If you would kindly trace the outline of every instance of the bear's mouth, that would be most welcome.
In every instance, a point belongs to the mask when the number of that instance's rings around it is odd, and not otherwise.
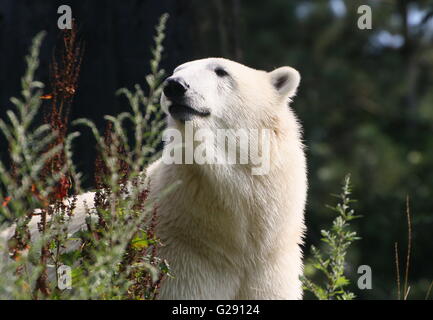
[[[184,104],[174,103],[169,106],[168,110],[170,114],[174,119],[185,122],[186,121],[190,120],[195,116],[205,117],[210,115],[210,111],[201,111]]]

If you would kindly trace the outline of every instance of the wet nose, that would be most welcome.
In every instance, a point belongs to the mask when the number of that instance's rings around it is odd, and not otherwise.
[[[169,78],[166,80],[166,84],[163,91],[165,96],[170,99],[182,98],[187,90],[188,89],[188,85],[187,84],[183,79],[179,78]]]

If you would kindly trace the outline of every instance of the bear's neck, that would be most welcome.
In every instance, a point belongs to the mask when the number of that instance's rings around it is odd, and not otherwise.
[[[289,207],[290,197],[285,186],[290,177],[276,167],[271,167],[268,175],[258,176],[252,176],[246,168],[240,170],[234,166],[231,168],[206,165],[164,165],[161,169],[163,183],[168,186],[181,182],[178,186],[161,200],[161,208],[159,218],[162,234],[157,235],[164,241],[173,241],[173,234],[177,235],[175,241],[191,244],[196,243],[217,243],[222,250],[250,250],[251,248],[268,247],[273,244],[268,230],[278,230],[279,224],[283,224],[280,215],[284,207]]]
[[[241,165],[175,164],[167,165],[160,160],[153,167],[150,179],[156,182],[156,189],[149,191],[157,197],[163,193],[164,189],[180,182],[177,186],[159,201],[159,235],[163,241],[177,241],[191,244],[198,243],[216,243],[228,250],[235,248],[246,249],[250,246],[257,247],[273,246],[273,240],[279,232],[289,233],[294,231],[299,239],[303,227],[303,209],[305,201],[306,179],[305,159],[302,145],[298,137],[298,131],[295,125],[291,129],[273,137],[269,173],[262,175],[252,175],[250,167]],[[291,225],[300,227],[286,228]]]

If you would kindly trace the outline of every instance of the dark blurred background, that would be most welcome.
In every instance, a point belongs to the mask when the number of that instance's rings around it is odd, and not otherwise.
[[[334,214],[324,206],[336,202],[329,194],[338,192],[345,173],[351,173],[354,185],[355,209],[363,218],[353,222],[362,239],[355,243],[349,257],[348,269],[354,282],[352,288],[360,298],[396,298],[394,243],[398,241],[400,249],[400,269],[404,269],[407,232],[404,200],[409,194],[413,225],[413,248],[410,274],[411,298],[423,298],[433,277],[433,48],[433,1],[380,0],[290,0],[208,1],[154,0],[94,1],[0,0],[0,117],[11,107],[9,96],[19,95],[20,79],[24,71],[24,58],[33,36],[40,30],[46,30],[48,35],[43,45],[38,78],[48,84],[48,67],[59,32],[57,28],[57,7],[63,4],[70,4],[85,44],[85,50],[78,91],[71,114],[71,118],[88,117],[102,126],[102,115],[119,113],[126,108],[126,101],[114,95],[119,87],[131,87],[136,83],[144,84],[155,25],[163,12],[170,13],[162,67],[169,73],[177,65],[189,60],[211,56],[223,56],[256,68],[268,70],[285,65],[296,67],[302,75],[301,86],[292,106],[302,121],[308,157],[310,190],[306,216],[308,227],[306,255],[311,244],[319,245],[320,229],[329,226]],[[94,144],[89,135],[85,135],[76,143],[81,156],[76,160],[87,178],[86,185],[92,186],[92,172],[95,155]],[[356,269],[359,264],[371,265],[373,273],[373,290],[360,291],[356,287]],[[357,29],[357,8],[363,4],[371,5],[373,15],[373,27],[370,31]],[[0,150],[8,150],[2,141]]]

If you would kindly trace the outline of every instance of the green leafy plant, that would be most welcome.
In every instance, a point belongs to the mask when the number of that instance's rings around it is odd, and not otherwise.
[[[312,253],[312,264],[315,270],[320,271],[324,277],[324,282],[320,284],[316,283],[304,276],[301,278],[303,282],[304,290],[309,291],[315,295],[317,299],[324,300],[336,299],[343,300],[350,300],[355,298],[354,294],[345,289],[350,282],[345,275],[346,256],[349,248],[353,241],[360,239],[355,232],[351,230],[350,225],[351,221],[361,216],[355,215],[354,210],[350,208],[350,204],[355,201],[350,198],[351,190],[350,175],[346,175],[343,186],[342,191],[339,195],[334,195],[341,201],[335,206],[327,206],[332,210],[336,212],[337,216],[334,220],[330,229],[321,231],[322,236],[321,241],[325,243],[326,249],[320,249],[314,246],[311,247]]]
[[[163,50],[164,29],[168,16],[163,14],[156,29],[155,46],[152,51],[151,72],[146,78],[149,88],[147,93],[137,84],[134,91],[122,88],[118,93],[126,96],[133,112],[124,112],[116,116],[104,116],[108,123],[105,134],[101,134],[95,124],[86,119],[79,119],[73,123],[89,126],[95,138],[99,153],[96,163],[94,205],[86,209],[84,224],[87,228],[70,229],[77,217],[75,211],[82,192],[81,177],[72,160],[72,142],[79,136],[79,132],[67,133],[67,116],[76,88],[81,58],[80,44],[73,31],[64,35],[65,52],[60,55],[60,63],[52,62],[51,93],[43,95],[43,84],[34,80],[34,74],[39,64],[38,55],[44,32],[34,38],[29,54],[26,58],[27,70],[22,80],[22,99],[12,98],[17,111],[7,111],[9,122],[0,120],[0,129],[10,146],[10,163],[0,162],[0,274],[0,299],[155,299],[164,276],[170,275],[168,263],[157,256],[157,248],[162,245],[154,232],[156,220],[157,205],[147,199],[148,191],[144,172],[147,165],[155,156],[164,123],[158,103],[164,72],[159,66]],[[60,288],[58,273],[64,266],[71,267],[72,285],[70,289]],[[50,100],[51,104],[46,124],[38,126],[36,117],[44,100]]]

